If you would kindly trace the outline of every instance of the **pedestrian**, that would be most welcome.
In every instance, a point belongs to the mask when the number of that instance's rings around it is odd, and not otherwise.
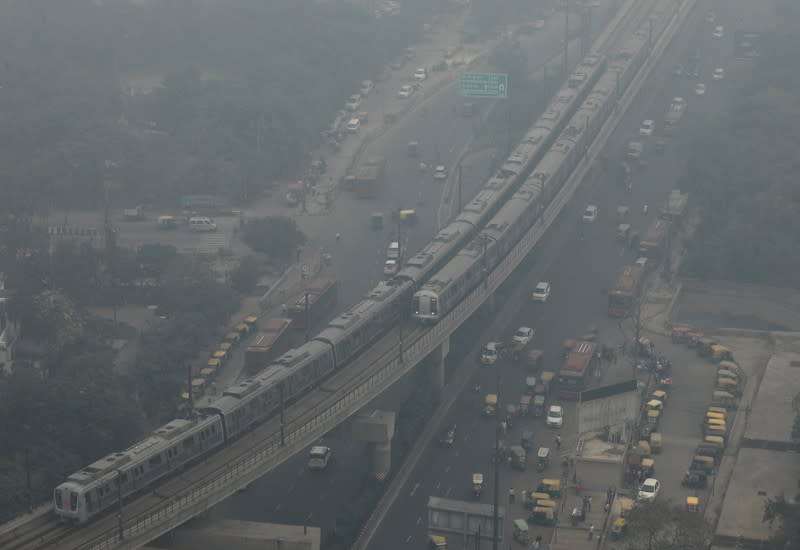
[[[593,523],[590,523],[588,537],[589,540],[592,540],[593,538],[594,527]]]
[[[592,497],[590,494],[587,499],[588,507],[588,512],[591,512],[592,502]]]
[[[509,504],[514,504],[515,502],[515,492],[513,488],[510,488],[509,491]]]
[[[557,450],[560,450],[561,446],[561,438],[560,434],[557,434],[555,440],[555,442]]]
[[[537,538],[534,542],[533,546],[534,550],[539,550],[541,547],[541,542],[539,538],[537,536]]]

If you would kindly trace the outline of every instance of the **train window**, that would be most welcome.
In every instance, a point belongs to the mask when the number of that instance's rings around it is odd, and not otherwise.
[[[155,467],[161,464],[162,462],[162,458],[160,454],[151,458],[148,462],[150,466],[151,467]]]
[[[56,488],[55,495],[55,499],[56,507],[61,509],[63,505],[62,494],[61,490],[57,489]]]
[[[195,441],[193,436],[185,439],[182,443],[184,449],[191,449],[194,445]]]
[[[74,492],[70,492],[70,509],[73,511],[77,510],[78,502],[78,494]]]
[[[91,493],[87,492],[85,495],[85,499],[87,508],[88,511],[92,511],[94,508],[93,501],[91,497]]]
[[[124,472],[119,475],[119,479],[123,484],[128,482],[128,476],[127,472]]]

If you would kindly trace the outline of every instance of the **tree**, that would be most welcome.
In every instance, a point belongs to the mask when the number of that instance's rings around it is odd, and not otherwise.
[[[769,500],[766,504],[763,519],[771,525],[777,522],[778,526],[777,532],[769,541],[767,548],[777,550],[784,550],[790,548],[796,548],[800,547],[800,495],[796,496],[793,502],[787,501],[784,495]]]
[[[298,248],[306,243],[306,237],[299,229],[295,221],[288,217],[272,216],[246,223],[244,230],[243,241],[255,251],[264,253],[273,258],[285,261],[293,257]]]
[[[243,294],[247,293],[253,289],[258,281],[259,275],[259,265],[254,256],[248,255],[241,259],[238,265],[231,274],[231,284],[235,290]]]
[[[626,538],[627,547],[631,550],[683,550],[687,548],[705,549],[711,541],[713,531],[698,512],[688,512],[685,508],[674,507],[668,502],[660,500],[649,502],[641,502],[636,504],[628,516],[628,534]]]

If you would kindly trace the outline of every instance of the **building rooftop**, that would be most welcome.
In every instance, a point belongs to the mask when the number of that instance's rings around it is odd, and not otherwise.
[[[735,467],[727,490],[717,528],[716,537],[731,540],[741,538],[755,541],[764,540],[770,537],[774,531],[769,524],[762,521],[765,503],[770,499],[783,495],[789,500],[793,499],[798,492],[797,480],[800,479],[800,463],[797,459],[797,454],[771,450],[742,448],[739,452]]]
[[[791,435],[794,418],[794,402],[800,393],[800,353],[778,352],[773,355],[768,363],[756,396],[754,400],[744,436],[746,445],[752,446],[757,445],[762,446],[767,445],[772,448],[782,448],[794,446]]]

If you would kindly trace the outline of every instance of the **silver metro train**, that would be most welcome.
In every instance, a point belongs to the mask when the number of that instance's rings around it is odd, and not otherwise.
[[[597,82],[556,142],[544,156],[523,185],[475,237],[471,242],[415,292],[412,301],[413,314],[418,323],[434,324],[450,312],[459,303],[495,268],[542,214],[583,157],[587,149],[613,110],[620,94],[627,86],[647,57],[647,38],[638,30],[633,38],[627,41],[611,63],[610,68]]]
[[[71,475],[54,490],[54,508],[57,515],[66,520],[83,523],[112,506],[117,500],[147,488],[166,476],[211,453],[276,413],[281,405],[309,391],[331,373],[352,360],[404,316],[415,290],[422,287],[432,274],[449,269],[448,260],[469,263],[464,257],[476,251],[476,235],[494,244],[490,247],[478,245],[477,254],[493,254],[491,262],[498,262],[513,240],[507,233],[519,235],[525,222],[517,221],[513,228],[506,228],[502,219],[516,219],[511,210],[531,211],[529,206],[553,194],[540,171],[519,186],[535,166],[546,166],[545,157],[561,130],[606,69],[606,57],[592,54],[586,58],[505,163],[454,221],[440,231],[422,251],[412,257],[393,281],[381,283],[360,302],[336,318],[311,341],[286,353],[258,375],[227,389],[220,398],[197,410],[192,420],[175,420],[158,429],[147,438],[124,451],[112,454]],[[513,192],[514,196],[507,208],[502,206]],[[492,216],[484,232],[478,233]],[[461,271],[452,269],[454,278]],[[448,308],[453,303],[448,295]],[[439,274],[433,280],[443,280]],[[621,86],[629,81],[623,78]]]

